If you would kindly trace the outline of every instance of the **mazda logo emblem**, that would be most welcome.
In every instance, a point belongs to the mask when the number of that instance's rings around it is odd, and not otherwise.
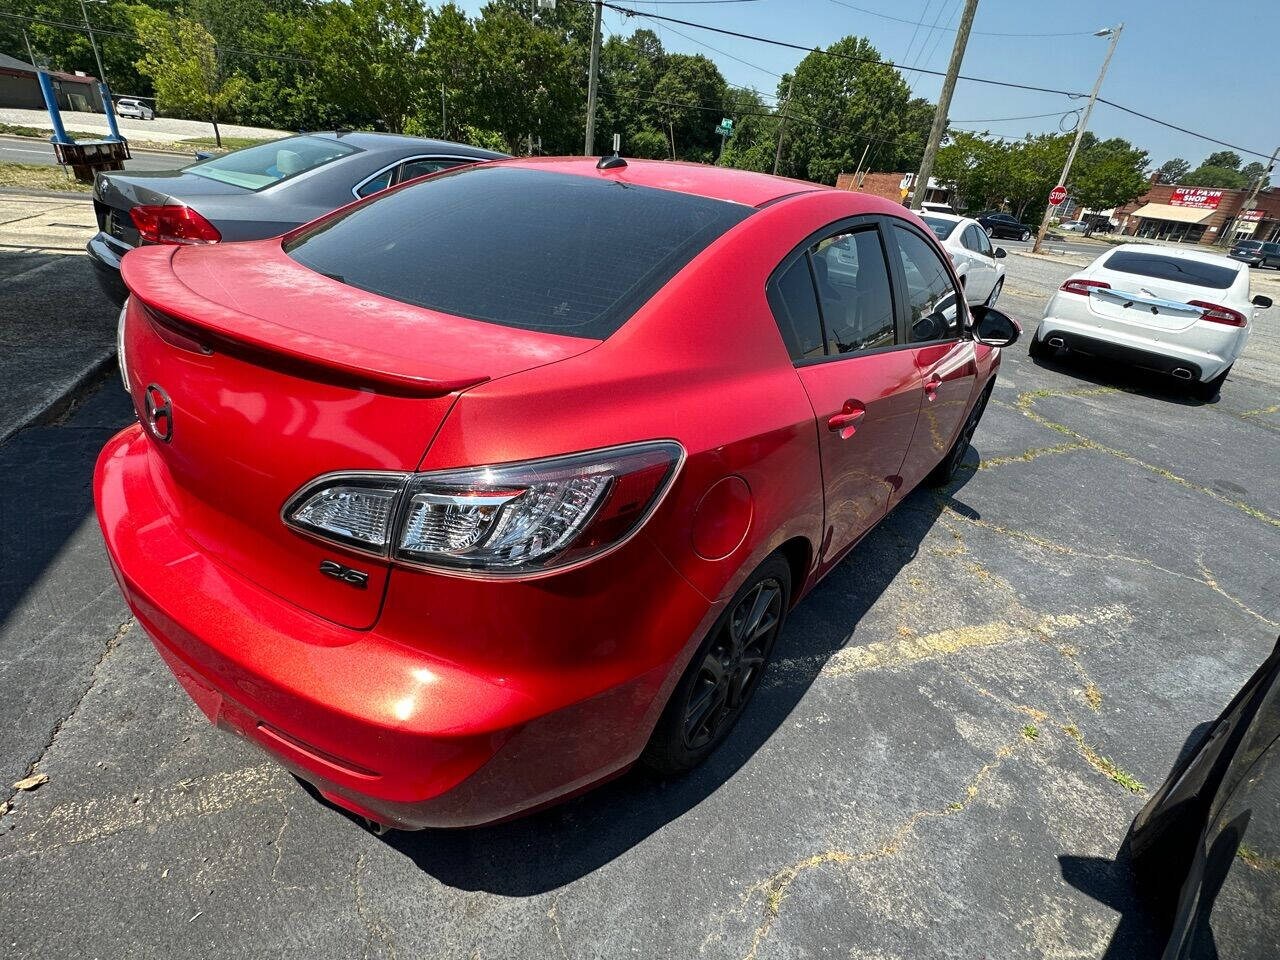
[[[170,398],[158,384],[152,383],[146,387],[144,397],[146,416],[146,424],[151,433],[162,442],[169,442],[173,434],[172,407]]]

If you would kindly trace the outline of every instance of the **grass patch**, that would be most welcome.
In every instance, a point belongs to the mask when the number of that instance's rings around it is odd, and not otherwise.
[[[1040,734],[1036,724],[1028,723],[1022,727],[1022,734],[1027,740],[1032,741],[1036,740]]]
[[[1109,758],[1099,754],[1085,743],[1083,736],[1074,724],[1065,724],[1060,729],[1075,741],[1083,756],[1093,767],[1130,792],[1136,794],[1145,792],[1146,788],[1140,781]]]
[[[42,129],[21,125],[0,123],[0,135],[32,137],[48,141],[52,134],[51,130]],[[68,135],[74,139],[100,139],[103,135],[90,132],[69,130]]]
[[[53,190],[72,192],[89,192],[93,189],[91,184],[79,182],[65,173],[61,167],[54,165],[26,164],[0,162],[0,187],[18,187],[30,189]]]
[[[1099,712],[1103,699],[1101,691],[1094,683],[1089,682],[1084,691],[1084,698],[1087,704],[1095,713]]]
[[[226,151],[236,150],[254,146],[280,139],[279,137],[254,138],[246,137],[233,137],[223,136],[222,141],[222,149]],[[215,139],[211,136],[187,138],[175,144],[170,144],[171,149],[183,147],[188,147],[194,149],[217,149]]]

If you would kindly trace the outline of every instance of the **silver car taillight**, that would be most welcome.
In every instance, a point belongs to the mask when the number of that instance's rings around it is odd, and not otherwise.
[[[286,523],[308,533],[409,565],[475,575],[526,576],[576,565],[610,550],[627,540],[657,507],[683,460],[683,447],[672,441],[655,441],[531,461],[412,474],[356,473],[323,476],[292,497],[282,513]]]

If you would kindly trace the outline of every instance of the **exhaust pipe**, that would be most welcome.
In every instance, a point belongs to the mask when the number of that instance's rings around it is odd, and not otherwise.
[[[1048,345],[1055,348],[1060,349],[1065,347],[1065,340],[1060,336],[1053,336],[1047,339]]]
[[[393,826],[365,817],[360,817],[362,823],[366,830],[376,836],[382,837],[394,830]]]
[[[1172,375],[1176,378],[1183,380],[1189,380],[1193,379],[1193,375],[1191,371],[1185,368],[1178,367],[1172,371]]]

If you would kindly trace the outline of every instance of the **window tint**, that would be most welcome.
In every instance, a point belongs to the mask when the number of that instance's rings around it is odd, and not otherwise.
[[[703,248],[754,211],[744,205],[603,179],[499,165],[465,167],[377,196],[286,242],[285,251],[303,265],[348,284],[401,301],[465,317],[515,327],[590,338],[607,337]]]
[[[838,354],[893,345],[895,340],[894,312],[888,272],[877,229],[872,228],[828,237],[812,248],[812,262],[826,334],[828,354]]]
[[[921,218],[934,234],[941,241],[945,241],[950,235],[957,225],[958,222],[936,217],[922,216]]]
[[[465,162],[463,161],[437,158],[433,159],[422,159],[410,161],[401,166],[397,182],[402,182],[442,170],[461,165]]]
[[[357,148],[333,139],[309,136],[302,136],[278,140],[204,160],[184,168],[184,172],[257,191],[273,184],[356,152]]]
[[[824,355],[822,328],[807,256],[800,256],[785,272],[769,285],[768,297],[774,316],[792,359],[797,360]]]
[[[1160,254],[1118,250],[1112,253],[1103,265],[1106,269],[1135,275],[1196,285],[1216,289],[1225,289],[1231,286],[1238,275],[1238,270],[1232,267]]]
[[[925,239],[895,223],[894,228],[907,287],[909,329],[911,342],[922,342],[959,337],[958,298],[945,266]]]
[[[985,231],[980,226],[972,225],[968,228],[973,234],[973,238],[977,245],[976,250],[981,254],[992,257],[993,249],[989,239]]]
[[[976,252],[980,252],[980,244],[976,237],[977,229],[970,224],[963,232],[961,238],[962,245],[967,249]]]
[[[1268,254],[1275,254],[1280,253],[1280,243],[1272,243],[1268,242],[1268,243],[1263,244],[1263,251]]]
[[[365,197],[380,190],[385,189],[390,183],[394,168],[392,168],[383,172],[369,181],[359,188],[357,192],[360,197]]]

